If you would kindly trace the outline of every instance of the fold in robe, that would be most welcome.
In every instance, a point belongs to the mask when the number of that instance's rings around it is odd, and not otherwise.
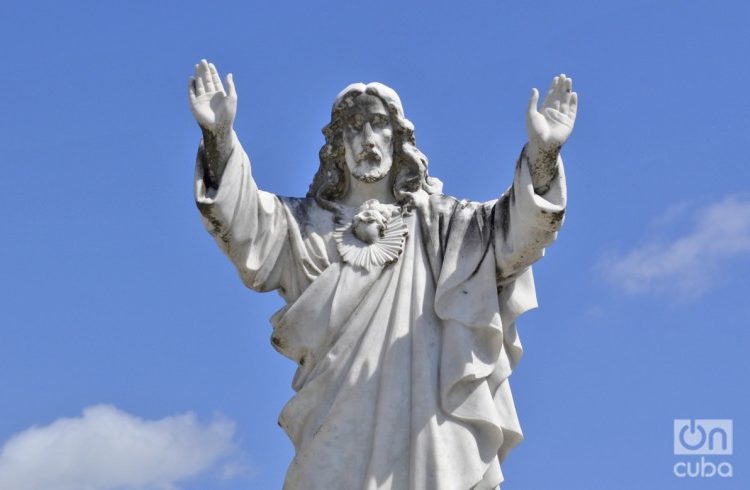
[[[292,383],[296,392],[278,419],[295,446],[296,454],[286,475],[285,489],[388,489],[443,490],[496,488],[503,480],[500,463],[522,437],[508,378],[523,352],[515,327],[516,317],[537,305],[531,264],[540,258],[562,224],[566,195],[562,161],[550,189],[542,197],[534,192],[524,152],[519,159],[512,187],[497,200],[484,203],[461,201],[445,196],[414,193],[414,208],[403,216],[409,230],[402,255],[395,263],[366,270],[342,262],[335,245],[333,215],[310,198],[284,198],[259,190],[250,175],[250,162],[235,137],[233,150],[218,189],[206,188],[200,151],[196,174],[196,199],[207,229],[235,265],[245,285],[257,291],[278,290],[288,304],[272,317],[274,348],[300,365]]]

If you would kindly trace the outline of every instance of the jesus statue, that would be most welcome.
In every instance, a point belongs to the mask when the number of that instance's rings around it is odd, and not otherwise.
[[[195,197],[205,226],[237,269],[245,286],[259,292],[277,290],[287,304],[272,317],[272,346],[299,366],[292,382],[296,393],[280,414],[279,422],[295,446],[295,456],[286,474],[285,490],[391,489],[432,490],[496,489],[503,480],[500,463],[522,437],[508,378],[523,353],[514,320],[537,304],[531,265],[541,258],[562,225],[566,201],[566,188],[560,149],[573,130],[578,100],[568,76],[556,76],[540,108],[536,88],[532,92],[526,117],[528,140],[517,161],[512,186],[495,200],[484,202],[461,200],[443,194],[441,181],[428,175],[428,159],[416,146],[413,124],[406,117],[397,92],[379,82],[350,84],[336,97],[319,156],[320,165],[305,198],[282,197],[260,190],[253,179],[250,161],[233,130],[238,97],[231,73],[223,83],[214,65],[202,59],[188,87],[190,107],[203,133],[196,164]]]

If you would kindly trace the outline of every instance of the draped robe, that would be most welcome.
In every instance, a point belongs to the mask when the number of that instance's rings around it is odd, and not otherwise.
[[[297,450],[286,476],[285,490],[374,489],[450,490],[495,488],[504,480],[499,464],[522,437],[508,379],[522,352],[514,321],[520,314],[537,306],[531,264],[541,258],[562,224],[566,195],[562,162],[558,159],[558,173],[543,196],[534,193],[525,152],[519,157],[512,186],[498,199],[482,204],[419,191],[413,194],[413,207],[403,215],[409,232],[398,261],[366,270],[341,261],[334,238],[334,214],[318,205],[314,198],[285,198],[259,190],[251,176],[250,161],[235,137],[233,150],[218,188],[208,187],[203,176],[203,150],[199,151],[195,185],[196,200],[206,227],[236,267],[245,286],[257,291],[278,290],[288,304],[272,317],[272,346],[299,365],[292,384],[296,393],[282,411],[279,421]]]

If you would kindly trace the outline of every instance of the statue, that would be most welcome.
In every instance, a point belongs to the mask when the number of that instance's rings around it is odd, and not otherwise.
[[[299,365],[292,383],[296,392],[278,419],[297,450],[284,482],[285,489],[395,489],[444,490],[497,488],[503,480],[500,463],[522,437],[507,378],[523,353],[514,322],[519,315],[537,306],[531,266],[555,238],[562,223],[566,199],[565,179],[559,151],[573,129],[578,99],[567,76],[555,77],[541,109],[537,110],[538,91],[533,89],[527,112],[528,142],[518,159],[512,186],[496,200],[480,203],[443,196],[441,182],[428,174],[428,159],[416,146],[413,123],[406,119],[400,99],[392,89],[380,83],[352,83],[336,97],[319,156],[320,166],[305,198],[287,198],[259,190],[252,177],[250,161],[232,129],[237,107],[237,94],[231,73],[223,84],[214,65],[202,59],[189,83],[190,107],[204,134],[196,165],[195,196],[204,224],[236,267],[245,286],[260,292],[277,290],[287,304],[271,318],[273,347]]]

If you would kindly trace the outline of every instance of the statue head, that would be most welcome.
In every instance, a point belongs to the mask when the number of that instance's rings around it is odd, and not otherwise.
[[[337,202],[345,196],[352,178],[369,183],[389,178],[394,196],[398,202],[408,201],[412,193],[422,190],[430,194],[441,193],[442,183],[437,179],[428,176],[428,158],[416,147],[413,124],[405,118],[401,102],[395,91],[381,83],[373,82],[368,84],[356,83],[348,86],[337,96],[332,108],[331,121],[323,130],[326,141],[319,153],[320,165],[307,196],[315,198],[320,206],[333,211],[337,210]]]

